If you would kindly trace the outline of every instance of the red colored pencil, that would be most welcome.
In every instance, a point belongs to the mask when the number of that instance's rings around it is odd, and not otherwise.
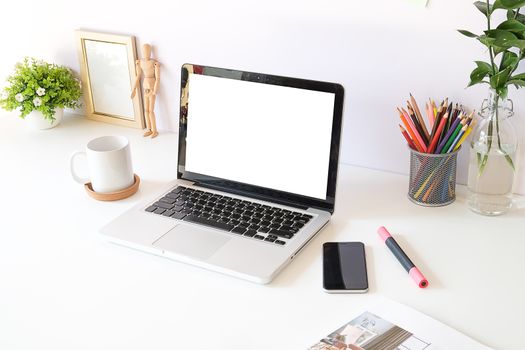
[[[400,130],[403,135],[405,138],[410,148],[417,150],[417,149],[414,143],[410,137],[405,129],[400,125],[399,126]]]
[[[434,153],[436,147],[441,134],[448,119],[448,113],[445,113],[445,114],[441,120],[437,129],[434,135],[433,136],[431,143],[428,148],[428,153]]]

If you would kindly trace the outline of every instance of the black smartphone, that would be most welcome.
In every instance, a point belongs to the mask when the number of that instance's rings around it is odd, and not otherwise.
[[[328,242],[323,244],[323,287],[326,292],[331,293],[363,293],[368,291],[368,282],[364,244],[361,242]]]

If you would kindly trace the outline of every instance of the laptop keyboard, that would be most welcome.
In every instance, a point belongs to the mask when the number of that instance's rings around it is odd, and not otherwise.
[[[307,223],[312,219],[310,215],[230,197],[185,187],[179,186],[144,210],[153,213],[185,221],[209,226],[243,236],[280,245],[284,245]]]

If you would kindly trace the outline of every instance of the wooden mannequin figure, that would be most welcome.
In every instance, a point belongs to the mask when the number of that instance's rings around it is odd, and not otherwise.
[[[146,125],[147,130],[143,135],[144,137],[151,136],[152,139],[158,135],[154,111],[155,102],[160,78],[160,63],[151,58],[151,46],[148,44],[144,44],[142,48],[142,59],[136,60],[136,72],[137,76],[132,89],[131,99],[135,96],[137,88],[139,84],[141,76],[143,75],[144,104]]]

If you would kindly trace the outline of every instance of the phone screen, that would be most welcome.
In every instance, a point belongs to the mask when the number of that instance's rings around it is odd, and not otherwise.
[[[366,292],[368,289],[368,284],[364,244],[360,242],[328,242],[323,245],[323,282],[325,291],[354,292]]]

